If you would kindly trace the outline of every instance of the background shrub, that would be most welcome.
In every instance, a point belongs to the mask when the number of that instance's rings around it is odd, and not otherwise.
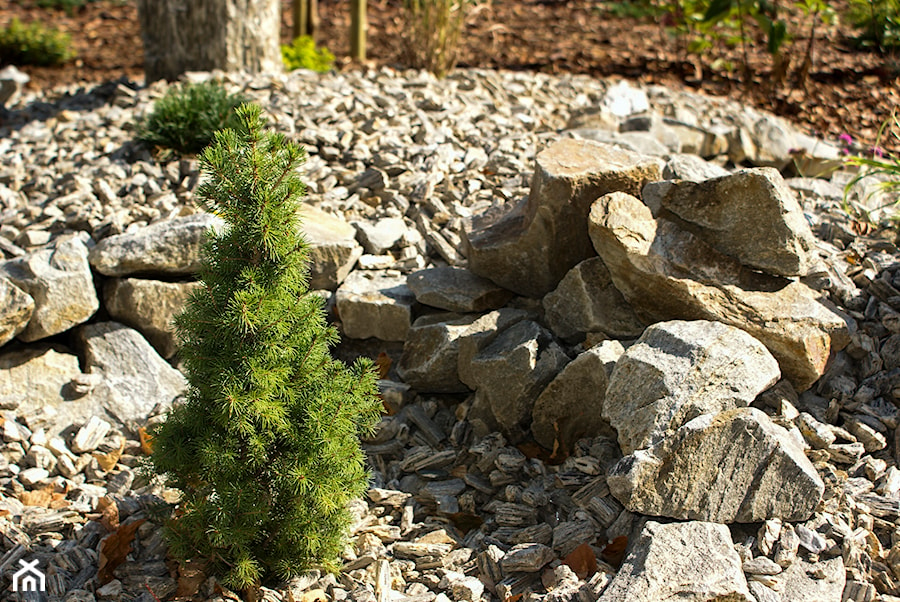
[[[325,47],[316,48],[312,36],[305,35],[294,39],[291,45],[282,45],[281,50],[283,61],[289,72],[298,69],[307,69],[319,72],[326,72],[330,70],[335,58],[333,54]]]
[[[74,58],[75,54],[70,48],[70,36],[55,29],[47,28],[38,22],[33,22],[26,26],[17,18],[13,18],[8,26],[0,29],[0,64],[30,65],[45,66],[60,64]]]
[[[406,61],[411,67],[429,70],[440,78],[455,66],[458,58],[459,39],[465,24],[466,16],[472,4],[471,0],[405,0],[404,7],[406,26],[405,49]]]
[[[199,84],[186,84],[170,88],[164,97],[157,100],[152,111],[138,127],[138,137],[149,144],[170,149],[182,154],[195,154],[211,143],[217,130],[237,127],[239,122],[234,109],[247,100],[241,95],[228,93],[222,84],[215,82],[206,82]]]
[[[881,50],[900,46],[900,0],[850,0],[849,18],[854,26],[862,32],[856,41],[862,46],[874,46]]]

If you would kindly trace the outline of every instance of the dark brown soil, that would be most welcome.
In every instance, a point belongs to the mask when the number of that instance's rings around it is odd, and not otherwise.
[[[762,41],[747,49],[751,73],[745,75],[740,68],[714,70],[709,67],[717,57],[739,66],[743,55],[740,47],[722,49],[699,59],[682,51],[680,41],[668,35],[662,25],[651,20],[613,16],[601,3],[579,0],[546,1],[526,0],[489,0],[471,13],[462,42],[458,66],[615,76],[672,86],[686,86],[713,95],[726,95],[786,117],[800,124],[808,132],[835,140],[841,133],[848,133],[864,144],[874,144],[879,127],[900,103],[900,57],[853,49],[849,36],[855,33],[847,26],[818,27],[815,42],[814,62],[804,85],[789,76],[784,84],[772,85],[771,61]],[[65,11],[37,8],[31,0],[0,0],[0,27],[16,16],[26,22],[38,19],[70,33],[79,58],[65,66],[50,68],[24,67],[32,77],[31,87],[76,82],[97,82],[126,77],[137,80],[143,77],[141,42],[135,3],[127,0],[96,0],[68,15]],[[370,65],[403,66],[403,24],[400,0],[368,0],[369,37],[368,54]],[[349,1],[320,0],[322,26],[318,41],[337,54],[340,68],[357,68],[345,58],[348,52]],[[792,60],[791,73],[803,61],[809,23],[800,14],[791,20],[794,30],[801,33],[788,45],[787,54]],[[287,42],[290,32],[290,0],[283,0],[282,40]],[[840,13],[842,0],[833,3]]]

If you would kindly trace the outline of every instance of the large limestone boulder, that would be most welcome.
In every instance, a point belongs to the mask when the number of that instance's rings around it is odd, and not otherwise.
[[[301,218],[300,229],[309,247],[310,290],[335,290],[345,279],[363,252],[363,248],[356,240],[356,229],[347,222],[308,204],[304,204],[300,212]]]
[[[740,328],[762,342],[778,361],[782,372],[798,391],[804,391],[823,374],[830,352],[840,350],[849,343],[850,323],[806,285],[749,270],[734,259],[720,253],[691,233],[665,218],[653,219],[649,208],[633,196],[615,192],[597,200],[591,208],[590,235],[596,249],[608,267],[613,282],[641,318],[651,323],[674,319],[719,321]]]
[[[668,181],[649,184],[644,200],[655,216],[679,218],[695,226],[693,232],[719,252],[735,258],[744,265],[772,274],[789,277],[806,275],[811,265],[810,250],[815,247],[812,232],[794,193],[787,185],[778,171],[772,168],[745,169],[724,176],[700,182],[680,181]]]
[[[457,314],[434,314],[419,317],[409,330],[404,346],[404,350],[398,365],[398,373],[403,381],[419,392],[449,393],[464,392],[470,390],[460,381],[458,372],[459,350],[459,339],[480,316],[474,315],[461,316]]]
[[[420,303],[453,312],[480,312],[500,308],[510,300],[512,293],[498,286],[486,278],[477,275],[465,268],[449,266],[425,269],[410,274],[407,278],[407,284]]]
[[[171,358],[177,350],[178,344],[173,322],[174,317],[183,311],[186,302],[192,291],[202,285],[196,282],[165,282],[153,280],[130,278],[112,279],[105,284],[103,293],[105,306],[113,319],[139,330],[164,358]]]
[[[619,571],[597,602],[660,602],[666,600],[681,600],[695,602],[755,602],[749,592],[739,556],[735,550],[728,527],[724,525],[698,521],[664,524],[647,520],[635,542],[631,545]]]
[[[67,235],[59,238],[52,244],[27,255],[0,264],[0,274],[29,295],[34,301],[34,310],[26,327],[18,334],[18,338],[27,342],[39,340],[65,331],[88,320],[100,308],[88,260],[88,248],[78,235]]]
[[[77,356],[67,353],[63,353],[44,345],[40,345],[0,354],[0,404],[4,407],[38,407],[46,405],[58,405],[64,400],[64,388],[71,380],[81,373]]]
[[[624,454],[653,445],[696,416],[747,406],[762,392],[778,381],[780,372],[777,362],[760,342],[738,328],[713,321],[671,321],[654,324],[626,351],[613,370],[603,407],[603,417],[617,430],[619,444]]]
[[[356,270],[348,276],[336,292],[336,307],[346,336],[356,339],[363,339],[373,337],[386,341],[404,341],[412,322],[413,309],[416,301],[414,296],[406,284],[406,278],[398,273],[386,271],[368,271]]]
[[[179,274],[194,274],[201,265],[201,250],[207,231],[211,228],[221,229],[225,223],[219,217],[206,213],[199,213],[158,222],[132,231],[102,239],[91,251],[89,256],[90,264],[100,273],[107,276],[123,276],[152,273]]]
[[[708,414],[693,419],[667,438],[645,450],[639,450],[619,461],[610,471],[607,482],[612,494],[631,512],[689,520],[707,520],[726,524],[734,522],[757,522],[773,518],[794,521],[806,520],[812,515],[824,492],[824,484],[798,442],[787,430],[773,423],[766,414],[754,408],[739,408],[714,415]]]
[[[35,305],[34,300],[29,295],[6,278],[0,277],[0,346],[4,345],[25,329],[32,316]]]
[[[578,440],[584,437],[606,436],[615,438],[615,433],[603,416],[604,401],[608,384],[608,377],[625,348],[617,341],[610,340],[601,343],[580,354],[563,369],[548,385],[533,404],[531,430],[536,441],[547,449],[554,449],[556,444],[567,450]]]
[[[174,399],[186,391],[187,382],[183,375],[166,362],[137,331],[117,322],[103,322],[84,326],[77,331],[77,338],[85,358],[85,371],[90,374],[100,374],[104,379],[89,395],[112,418],[134,431],[155,411],[167,409]]]
[[[476,411],[488,411],[504,434],[514,443],[523,439],[529,428],[535,400],[547,385],[571,359],[555,341],[551,333],[533,321],[527,320],[515,324],[505,330],[473,358],[471,370],[477,388],[473,407]]]
[[[580,262],[565,275],[555,290],[545,296],[542,302],[550,329],[561,339],[574,342],[582,340],[587,333],[602,333],[609,336],[631,338],[639,336],[644,329],[644,325],[614,285],[605,264],[601,258],[594,257]]]
[[[624,191],[638,196],[644,184],[660,178],[662,164],[660,160],[650,158],[609,145],[581,140],[563,139],[538,154],[529,197],[518,204],[476,216],[464,233],[464,253],[469,261],[469,269],[518,294],[538,298],[553,290],[569,269],[595,254],[587,234],[586,220],[591,203],[601,195],[615,191]]]

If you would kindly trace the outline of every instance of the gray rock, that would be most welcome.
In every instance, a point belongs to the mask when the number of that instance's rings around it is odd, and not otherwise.
[[[725,525],[695,521],[684,523],[661,524],[653,521],[646,521],[636,541],[631,545],[619,571],[597,602],[658,602],[662,600],[690,600],[700,602],[728,601],[733,602],[752,602],[741,566],[741,560],[733,546],[729,530]]]
[[[4,345],[25,329],[32,316],[35,306],[34,300],[25,292],[6,278],[0,277],[0,346]]]
[[[329,290],[334,291],[345,279],[363,252],[363,247],[356,242],[356,230],[352,225],[309,204],[304,204],[301,210],[301,224],[300,229],[309,247],[310,290]]]
[[[85,371],[92,374],[98,373],[103,375],[104,381],[86,396],[103,408],[109,416],[128,428],[135,430],[135,425],[141,425],[153,412],[167,409],[174,399],[186,391],[187,382],[182,374],[167,363],[137,331],[115,322],[103,322],[84,326],[77,331],[77,337],[85,357]]]
[[[612,468],[607,482],[612,493],[631,512],[691,520],[710,520],[723,523],[760,521],[775,517],[791,520],[807,520],[823,496],[824,484],[798,444],[785,429],[776,425],[762,412],[753,408],[740,408],[716,414],[697,417],[654,446],[625,457]]]
[[[81,374],[77,356],[59,352],[47,346],[41,345],[6,353],[0,356],[0,404],[13,404],[19,408],[21,413],[26,414],[35,409],[48,406],[57,406],[63,403],[65,398],[65,387],[72,379]]]
[[[649,184],[648,188],[662,189],[643,198],[655,216],[677,217],[695,226],[691,231],[719,252],[737,259],[742,264],[771,274],[790,277],[806,275],[811,265],[810,250],[814,248],[813,236],[795,195],[777,171],[771,168],[741,170],[728,175],[701,182],[672,181]]]
[[[373,223],[362,221],[352,223],[357,230],[359,238],[367,254],[380,255],[397,246],[409,229],[404,220],[400,218],[385,218]]]
[[[619,444],[624,454],[655,444],[695,417],[747,406],[762,392],[777,382],[781,375],[777,362],[760,342],[739,329],[722,323],[698,320],[661,322],[648,327],[638,341],[627,349],[611,374],[602,416],[617,430]]]
[[[172,274],[194,274],[201,265],[201,249],[207,231],[211,228],[220,229],[225,222],[216,216],[206,213],[199,213],[191,215],[160,221],[133,231],[104,238],[92,249],[89,256],[90,264],[100,273],[107,276],[122,276],[159,273]]]
[[[479,317],[475,315],[461,316],[457,314],[436,314],[423,316],[417,319],[409,330],[404,346],[404,350],[397,368],[401,379],[419,392],[441,392],[446,393],[467,392],[468,388],[460,381],[458,373],[459,353],[459,339]]]
[[[582,353],[567,365],[562,370],[547,386],[533,404],[531,430],[536,441],[547,449],[554,449],[557,444],[563,449],[571,449],[575,442],[584,437],[606,436],[615,437],[615,433],[602,415],[609,374],[615,362],[610,356],[610,348],[617,346],[620,354],[625,351],[617,341],[606,341]]]
[[[404,341],[411,324],[415,298],[406,284],[406,277],[387,271],[353,271],[336,291],[336,307],[346,336],[357,339],[373,337],[386,341]]]
[[[535,572],[539,571],[554,558],[553,550],[547,546],[537,543],[526,543],[513,546],[500,561],[500,565],[503,570],[507,572]]]
[[[601,333],[614,337],[638,337],[645,327],[611,281],[608,269],[601,258],[595,257],[581,262],[567,272],[555,290],[547,294],[542,301],[547,321],[552,331],[564,341],[581,341],[587,333]]]
[[[474,391],[477,387],[477,380],[473,372],[473,360],[479,352],[494,341],[504,330],[528,317],[528,312],[518,309],[505,308],[490,312],[478,318],[459,338],[459,349],[458,372],[460,380]]]
[[[512,293],[496,285],[491,281],[475,274],[467,269],[449,266],[426,269],[415,272],[407,276],[407,284],[420,303],[453,312],[481,312],[500,308],[510,300]]]
[[[728,175],[730,172],[717,164],[708,162],[695,154],[677,154],[669,156],[662,173],[662,178],[666,180],[679,180],[695,182],[701,182],[710,179]]]
[[[171,358],[179,348],[172,319],[182,312],[189,295],[202,284],[194,282],[167,282],[130,278],[112,279],[105,284],[103,292],[105,306],[113,319],[139,330],[153,345],[163,358]]]
[[[471,369],[476,385],[476,394],[473,407],[488,410],[504,434],[513,442],[517,442],[523,438],[529,427],[534,404],[539,394],[569,361],[569,357],[555,341],[550,333],[533,321],[524,321],[516,324],[503,331],[494,341],[485,347],[473,358]]]
[[[648,95],[642,88],[635,87],[626,80],[621,80],[608,88],[599,105],[611,114],[619,118],[623,118],[648,111],[650,107]]]
[[[701,240],[666,219],[653,220],[649,208],[635,198],[623,193],[615,193],[599,198],[592,208],[590,218],[590,234],[599,255],[604,259],[614,283],[641,318],[652,322],[675,319],[702,319],[720,321],[740,328],[764,344],[778,361],[783,374],[791,381],[797,391],[804,391],[823,374],[830,353],[841,349],[849,343],[849,323],[816,296],[813,290],[798,282],[786,282],[748,270],[732,259],[717,252]]]
[[[474,218],[465,232],[464,251],[472,271],[493,281],[503,287],[526,296],[541,297],[555,288],[566,272],[581,261],[594,255],[587,235],[586,218],[592,202],[604,193],[620,190],[638,194],[646,182],[659,179],[661,165],[659,161],[603,144],[565,139],[552,145],[538,155],[530,193],[527,199],[510,208],[483,214]]]
[[[846,574],[843,560],[841,556],[815,563],[811,563],[800,557],[784,571],[784,588],[781,599],[787,602],[841,602],[845,586]]]
[[[34,310],[28,325],[17,335],[20,340],[30,342],[63,332],[88,320],[100,308],[88,260],[88,248],[78,235],[66,235],[59,238],[51,245],[24,256],[0,264],[0,273],[34,299]]]
[[[17,96],[22,89],[30,80],[30,76],[19,70],[14,65],[9,65],[0,71],[0,108],[4,108],[8,102],[11,104],[16,101]]]

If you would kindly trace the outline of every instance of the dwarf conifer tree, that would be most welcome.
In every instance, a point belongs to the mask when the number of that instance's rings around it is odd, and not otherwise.
[[[304,188],[295,170],[304,159],[304,150],[278,133],[264,132],[260,107],[248,103],[239,107],[240,127],[217,132],[215,142],[200,155],[206,177],[198,196],[227,223],[225,229],[207,236],[201,284],[176,322],[190,386],[186,402],[174,408],[154,434],[151,466],[184,494],[165,530],[175,557],[207,559],[209,573],[218,575],[229,586],[249,591],[268,578],[286,578],[316,565],[334,569],[351,518],[346,503],[366,490],[368,476],[357,436],[371,429],[378,416],[375,375],[370,362],[359,361],[349,368],[328,353],[339,335],[326,324],[321,297],[308,292],[307,248],[298,230],[298,212]]]

